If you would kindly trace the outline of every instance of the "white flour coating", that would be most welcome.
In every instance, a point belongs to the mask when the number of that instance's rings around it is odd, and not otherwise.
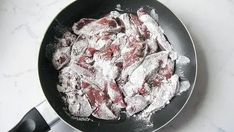
[[[82,96],[71,94],[70,95],[75,97],[72,97],[73,99],[68,98],[67,103],[68,101],[69,105],[68,108],[71,113],[71,114],[81,117],[86,117],[91,115],[92,111],[92,109],[90,105],[86,96]]]
[[[179,64],[186,65],[184,64],[189,64],[190,63],[190,59],[188,57],[184,56],[178,56],[177,60],[176,58],[176,63]]]
[[[69,54],[70,50],[70,47],[60,47],[62,48],[58,48],[53,55],[53,59],[52,62],[54,67],[56,67],[54,68],[58,70],[60,69],[70,61],[70,55],[69,57],[70,52]]]
[[[117,4],[115,9],[118,11],[124,11],[121,9],[121,5],[119,4]]]
[[[160,87],[156,87],[153,91],[152,89],[151,97],[150,101],[151,103],[143,112],[142,114],[147,117],[148,116],[153,112],[154,112],[163,108],[165,105],[170,103],[171,98],[175,96],[176,92],[179,87],[179,77],[175,74],[168,80],[164,80],[162,85]]]
[[[177,73],[180,77],[184,78],[185,77],[184,72],[184,67],[182,66],[186,65],[190,63],[190,59],[189,58],[185,56],[179,55],[177,59],[176,59]]]
[[[143,11],[139,10],[138,10],[137,14],[139,18],[139,20],[143,22],[143,23],[147,28],[151,34],[150,34],[153,38],[157,38],[161,33],[162,35],[162,30],[160,30],[160,26],[158,25],[157,21],[154,20],[149,14],[145,14]]]
[[[140,88],[142,86],[145,79],[147,75],[148,75],[152,72],[156,70],[159,66],[159,60],[160,60],[164,61],[161,63],[165,64],[167,60],[168,56],[168,52],[167,51],[163,51],[161,52],[155,53],[148,56],[147,56],[140,66],[137,66],[139,67],[135,69],[129,77],[129,81],[134,85],[136,86],[134,87]],[[154,63],[156,64],[153,64]]]
[[[178,78],[179,79],[178,75],[174,74],[170,79],[166,81],[164,79],[163,85],[160,86],[162,87],[156,87],[152,92],[149,101],[150,101],[150,105],[143,111],[137,116],[137,119],[145,122],[147,126],[148,127],[152,127],[153,125],[154,124],[150,121],[151,117],[152,114],[157,111],[160,110],[165,107],[165,105],[169,104],[171,99],[172,98],[176,95],[179,95],[181,91],[180,92],[179,82]]]
[[[177,94],[179,95],[184,92],[188,90],[190,88],[190,84],[188,80],[183,80],[185,81],[181,81],[180,84],[180,88]]]
[[[178,76],[182,77],[183,79],[185,76],[185,75],[183,67],[182,67],[178,65],[177,66],[177,72]]]
[[[98,69],[98,71],[101,71],[102,76],[107,80],[111,79],[115,79],[117,76],[118,72],[118,68],[111,63],[111,61],[106,61],[102,59],[101,60],[98,56],[97,59],[94,55],[94,59],[95,63],[94,62],[94,67]]]
[[[158,19],[158,15],[155,10],[156,9],[152,9],[150,12],[150,16],[156,21],[158,21],[159,17]]]
[[[138,95],[136,95],[132,97],[127,97],[126,96],[125,101],[127,104],[126,110],[128,115],[128,116],[132,116],[134,114],[143,110],[148,104],[147,100],[142,96],[137,94]]]
[[[137,115],[140,119],[149,120],[151,114],[165,107],[175,95],[179,95],[190,88],[190,84],[188,80],[179,81],[180,75],[174,74],[174,63],[183,64],[191,63],[188,57],[182,56],[178,57],[171,44],[166,38],[163,30],[158,23],[158,16],[154,9],[150,11],[150,15],[141,8],[137,11],[137,15],[124,13],[122,14],[117,11],[113,11],[104,17],[99,19],[84,18],[73,25],[72,29],[75,34],[70,33],[66,33],[62,39],[63,44],[58,46],[53,56],[53,62],[55,69],[60,70],[59,77],[59,83],[56,89],[65,96],[62,97],[66,104],[70,114],[76,117],[87,117],[91,116],[105,120],[118,120],[121,109],[125,109],[127,116],[132,116]],[[121,7],[118,3],[116,10],[122,11]]]

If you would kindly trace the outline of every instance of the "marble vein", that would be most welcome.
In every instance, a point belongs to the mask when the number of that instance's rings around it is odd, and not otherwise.
[[[28,35],[32,38],[38,38],[38,37],[30,27],[27,23],[25,24],[21,24],[15,27],[11,32],[13,34],[15,34],[17,32],[21,32],[22,30],[22,29],[26,31]]]
[[[28,70],[18,72],[13,74],[2,73],[2,76],[5,78],[10,78],[19,77],[25,74],[33,72],[37,70],[38,69],[26,69]]]

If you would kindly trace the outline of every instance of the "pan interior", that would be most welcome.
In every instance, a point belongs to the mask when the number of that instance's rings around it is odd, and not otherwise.
[[[61,118],[66,122],[72,126],[82,131],[99,131],[103,132],[108,131],[152,131],[156,130],[165,124],[173,118],[183,107],[192,92],[194,86],[196,74],[196,57],[192,41],[188,33],[183,25],[177,17],[167,8],[155,0],[94,0],[79,0],[74,2],[59,13],[49,27],[44,37],[41,47],[39,57],[39,71],[40,81],[45,95],[47,99],[51,105]],[[96,122],[78,121],[67,114],[64,108],[64,103],[62,102],[61,97],[57,90],[56,86],[58,82],[58,73],[53,67],[51,63],[51,54],[53,50],[50,44],[53,43],[55,37],[60,37],[62,29],[67,29],[80,19],[86,17],[95,18],[99,18],[114,10],[117,4],[120,4],[122,9],[132,12],[134,12],[141,7],[154,8],[159,16],[159,22],[172,45],[179,55],[184,55],[190,58],[190,63],[182,68],[184,76],[190,81],[191,86],[189,90],[183,93],[183,94],[172,99],[170,104],[166,105],[166,107],[152,115],[151,120],[153,122],[153,126],[149,126],[145,121],[137,120],[134,116],[124,121],[114,122],[113,123],[107,122]],[[179,70],[176,66],[176,72]],[[47,51],[51,48],[51,52]]]

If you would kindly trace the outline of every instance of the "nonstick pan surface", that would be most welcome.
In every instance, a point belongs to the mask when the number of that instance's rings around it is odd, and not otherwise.
[[[187,102],[193,90],[195,84],[197,69],[197,65],[196,54],[194,46],[191,38],[188,32],[185,27],[179,19],[166,7],[157,1],[155,0],[77,0],[71,4],[59,13],[53,21],[49,27],[45,35],[40,49],[39,58],[39,73],[41,85],[45,95],[49,103],[64,122],[65,122],[71,126],[82,131],[89,131],[96,132],[94,131],[107,132],[118,132],[135,131],[133,132],[143,131],[145,132],[158,130],[164,126],[169,122],[182,110],[184,106]],[[88,121],[79,121],[73,117],[68,114],[65,109],[61,96],[57,90],[56,86],[58,82],[58,72],[53,67],[51,61],[51,44],[54,42],[55,38],[61,36],[61,31],[67,28],[72,27],[73,23],[77,21],[82,18],[98,18],[102,17],[110,12],[110,11],[115,10],[116,4],[120,4],[122,9],[130,12],[134,12],[141,7],[145,7],[147,9],[154,8],[158,14],[159,18],[159,23],[164,30],[167,37],[179,55],[186,55],[190,60],[190,64],[183,66],[176,65],[176,72],[181,71],[182,69],[184,77],[188,79],[191,85],[190,89],[179,96],[174,97],[171,101],[171,103],[161,110],[153,114],[150,120],[153,124],[153,126],[148,126],[146,122],[138,120],[134,117],[128,118],[125,120],[115,122],[95,121],[96,122]]]

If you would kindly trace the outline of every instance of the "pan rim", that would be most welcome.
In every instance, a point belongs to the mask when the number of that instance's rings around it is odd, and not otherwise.
[[[195,63],[195,69],[194,82],[192,86],[191,87],[191,91],[187,99],[179,111],[168,121],[163,125],[160,127],[154,130],[153,132],[155,132],[161,129],[166,126],[171,122],[179,115],[186,105],[190,99],[193,93],[195,85],[196,85],[197,76],[198,66],[197,55],[196,51],[196,47],[193,40],[191,35],[188,29],[183,22],[175,13],[162,3],[160,1],[156,1],[158,2],[170,11],[171,11],[172,14],[178,19],[185,29],[187,33],[188,34],[192,44],[194,53]]]

